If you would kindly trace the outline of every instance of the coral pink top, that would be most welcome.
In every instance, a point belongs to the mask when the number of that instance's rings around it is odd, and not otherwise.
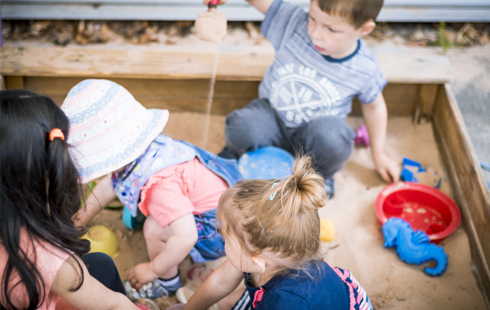
[[[208,169],[196,158],[184,163],[171,166],[161,170],[150,177],[147,183],[142,188],[140,196],[141,200],[138,206],[142,213],[147,216],[151,214],[163,228],[175,220],[189,213],[197,214],[201,214],[217,207],[220,196],[228,187],[227,183],[221,178]]]
[[[21,248],[27,252],[29,259],[33,260],[35,256],[35,264],[41,275],[45,284],[44,291],[46,295],[43,304],[37,309],[50,310],[59,309],[62,299],[58,296],[50,292],[51,286],[58,271],[64,262],[69,258],[69,254],[66,253],[44,241],[39,241],[35,240],[31,243],[26,232],[22,229],[21,234]],[[27,308],[28,304],[28,296],[24,286],[19,285],[15,287],[10,295],[10,298],[16,308],[23,309]],[[8,256],[1,242],[0,244],[0,275],[3,276],[7,261]],[[16,273],[11,279],[9,283],[9,287],[21,280]],[[6,308],[6,302],[0,294],[0,304]],[[66,308],[67,304],[63,301],[64,309],[73,309],[72,307]]]

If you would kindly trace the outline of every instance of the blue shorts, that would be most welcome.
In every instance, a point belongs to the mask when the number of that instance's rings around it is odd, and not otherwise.
[[[198,233],[198,240],[189,254],[195,263],[204,263],[210,260],[214,260],[219,258],[225,256],[224,241],[223,237],[217,232],[215,227],[216,209],[211,210],[194,216]]]

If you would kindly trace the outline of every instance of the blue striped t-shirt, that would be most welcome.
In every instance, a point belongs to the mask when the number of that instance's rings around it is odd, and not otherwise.
[[[352,54],[342,59],[336,59],[320,54],[315,48],[307,32],[308,18],[308,13],[299,7],[279,0],[275,0],[268,10],[262,23],[262,33],[274,46],[276,53],[274,62],[265,74],[259,88],[259,98],[268,98],[273,107],[278,111],[281,118],[288,127],[297,127],[306,122],[322,116],[332,115],[346,118],[351,111],[352,98],[357,97],[362,104],[372,103],[382,91],[387,82],[378,66],[377,61],[359,38],[357,50]]]

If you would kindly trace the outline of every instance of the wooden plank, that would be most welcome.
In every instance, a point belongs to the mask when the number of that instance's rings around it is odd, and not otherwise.
[[[417,91],[420,86],[416,84],[410,84],[390,83],[383,89],[383,95],[387,104],[388,113],[389,117],[406,116],[411,116],[413,113],[414,105],[414,101],[416,97]],[[361,105],[356,98],[353,102],[351,115],[356,116],[362,116]]]
[[[414,117],[413,120],[414,124],[418,124],[422,119],[429,120],[431,119],[439,85],[435,84],[422,84],[417,88]]]
[[[5,79],[3,75],[0,75],[0,91],[2,90],[6,90],[6,88]]]
[[[433,129],[452,189],[453,196],[461,210],[463,223],[471,245],[472,259],[475,269],[475,275],[484,296],[487,305],[490,309],[490,205],[486,186],[478,160],[458,106],[448,84],[439,87],[433,117]]]
[[[5,76],[5,85],[6,89],[23,89],[24,87],[24,77],[20,76]]]
[[[438,22],[442,21],[449,22],[486,22],[490,21],[490,7],[448,7],[444,8],[432,7],[411,7],[401,6],[399,7],[384,7],[380,12],[377,18],[377,21],[390,22]]]
[[[115,2],[99,1],[95,3],[87,1],[72,3],[68,1],[61,2],[15,1],[3,1],[1,13],[4,19],[66,19],[78,20],[82,19],[91,20],[195,20],[199,12],[204,10],[202,3],[157,2],[151,1],[144,3],[139,3],[124,1]],[[419,1],[413,4],[409,1],[402,1],[398,4],[385,4],[376,20],[387,22],[438,22],[442,20],[449,22],[490,22],[490,6],[487,2],[474,0],[472,5],[450,4],[440,3],[426,3]],[[228,21],[261,21],[265,16],[244,1],[231,2],[221,7],[220,11],[226,13]],[[309,8],[309,1],[294,1],[307,12]]]
[[[205,113],[208,100],[210,79],[165,80],[149,79],[119,79],[112,80],[129,90],[138,101],[148,108],[168,109],[172,111],[189,111]],[[211,114],[226,115],[236,109],[242,108],[258,96],[259,81],[216,81],[211,110]],[[71,88],[84,79],[79,77],[25,77],[25,89],[38,93],[41,93],[53,99],[60,106]],[[415,95],[419,85],[413,84],[388,84],[383,92],[387,104],[389,116],[408,116],[412,115]],[[360,116],[362,113],[359,102],[354,101],[352,115]]]
[[[418,86],[417,84],[409,84],[395,83],[391,82],[383,89],[383,94],[385,101],[393,104],[402,103],[409,103],[413,104]]]
[[[384,0],[384,6],[392,6],[396,5],[405,6],[437,6],[441,7],[456,6],[483,6],[488,5],[488,0],[468,0],[464,2],[460,0],[447,0],[443,1],[437,0]],[[176,0],[23,0],[23,2],[34,3],[81,3],[104,4],[134,4],[139,3],[140,5],[147,4],[157,4],[176,5]],[[202,5],[202,0],[179,0],[178,5]],[[308,0],[289,0],[288,2],[298,5],[309,5],[310,1]],[[242,5],[241,1],[234,2],[230,1],[226,5]],[[2,1],[5,3],[16,2],[11,0],[6,0]]]
[[[447,57],[439,55],[412,54],[407,50],[396,48],[370,48],[374,55],[378,58],[378,62],[385,76],[389,78],[389,82],[396,83],[436,84],[443,84],[451,81],[453,74],[451,65]]]
[[[115,82],[123,86],[142,104],[148,108],[168,109],[174,112],[179,111],[190,111],[194,112],[205,113],[208,101],[210,83],[210,79],[170,80],[126,79],[111,79]],[[244,106],[254,99],[258,97],[258,82],[217,81],[215,85],[211,109],[211,114],[222,115],[226,115],[234,110]],[[54,100],[60,106],[71,88],[85,78],[32,77],[26,77],[25,89],[48,96]]]
[[[36,76],[48,76],[116,78],[175,79],[194,79],[211,78],[214,72],[216,59],[216,80],[241,80],[260,81],[274,58],[274,51],[271,45],[257,47],[220,45],[218,58],[217,56],[217,45],[203,42],[196,46],[140,46],[130,45],[106,46],[102,45],[61,47],[51,45],[9,44],[0,48],[0,74],[7,75]],[[404,50],[373,48],[373,52],[378,58],[380,66],[389,82],[396,83],[444,83],[450,81],[452,74],[451,65],[446,57],[438,55],[414,55]]]

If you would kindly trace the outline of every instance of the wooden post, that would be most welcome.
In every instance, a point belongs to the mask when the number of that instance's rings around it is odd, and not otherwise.
[[[24,87],[24,77],[22,76],[5,76],[5,81],[6,89],[23,89]]]
[[[487,306],[490,308],[490,231],[489,227],[490,219],[490,203],[487,194],[488,190],[483,177],[478,158],[474,149],[455,98],[448,84],[440,86],[436,100],[433,116],[433,127],[434,133],[452,190],[455,199],[461,211],[463,223],[469,239],[475,276],[480,287]]]
[[[0,91],[2,90],[6,90],[5,79],[3,75],[0,75]]]
[[[413,124],[418,124],[422,119],[431,120],[432,116],[439,86],[438,84],[420,84],[418,87],[416,99],[414,106],[415,108],[413,120]]]

